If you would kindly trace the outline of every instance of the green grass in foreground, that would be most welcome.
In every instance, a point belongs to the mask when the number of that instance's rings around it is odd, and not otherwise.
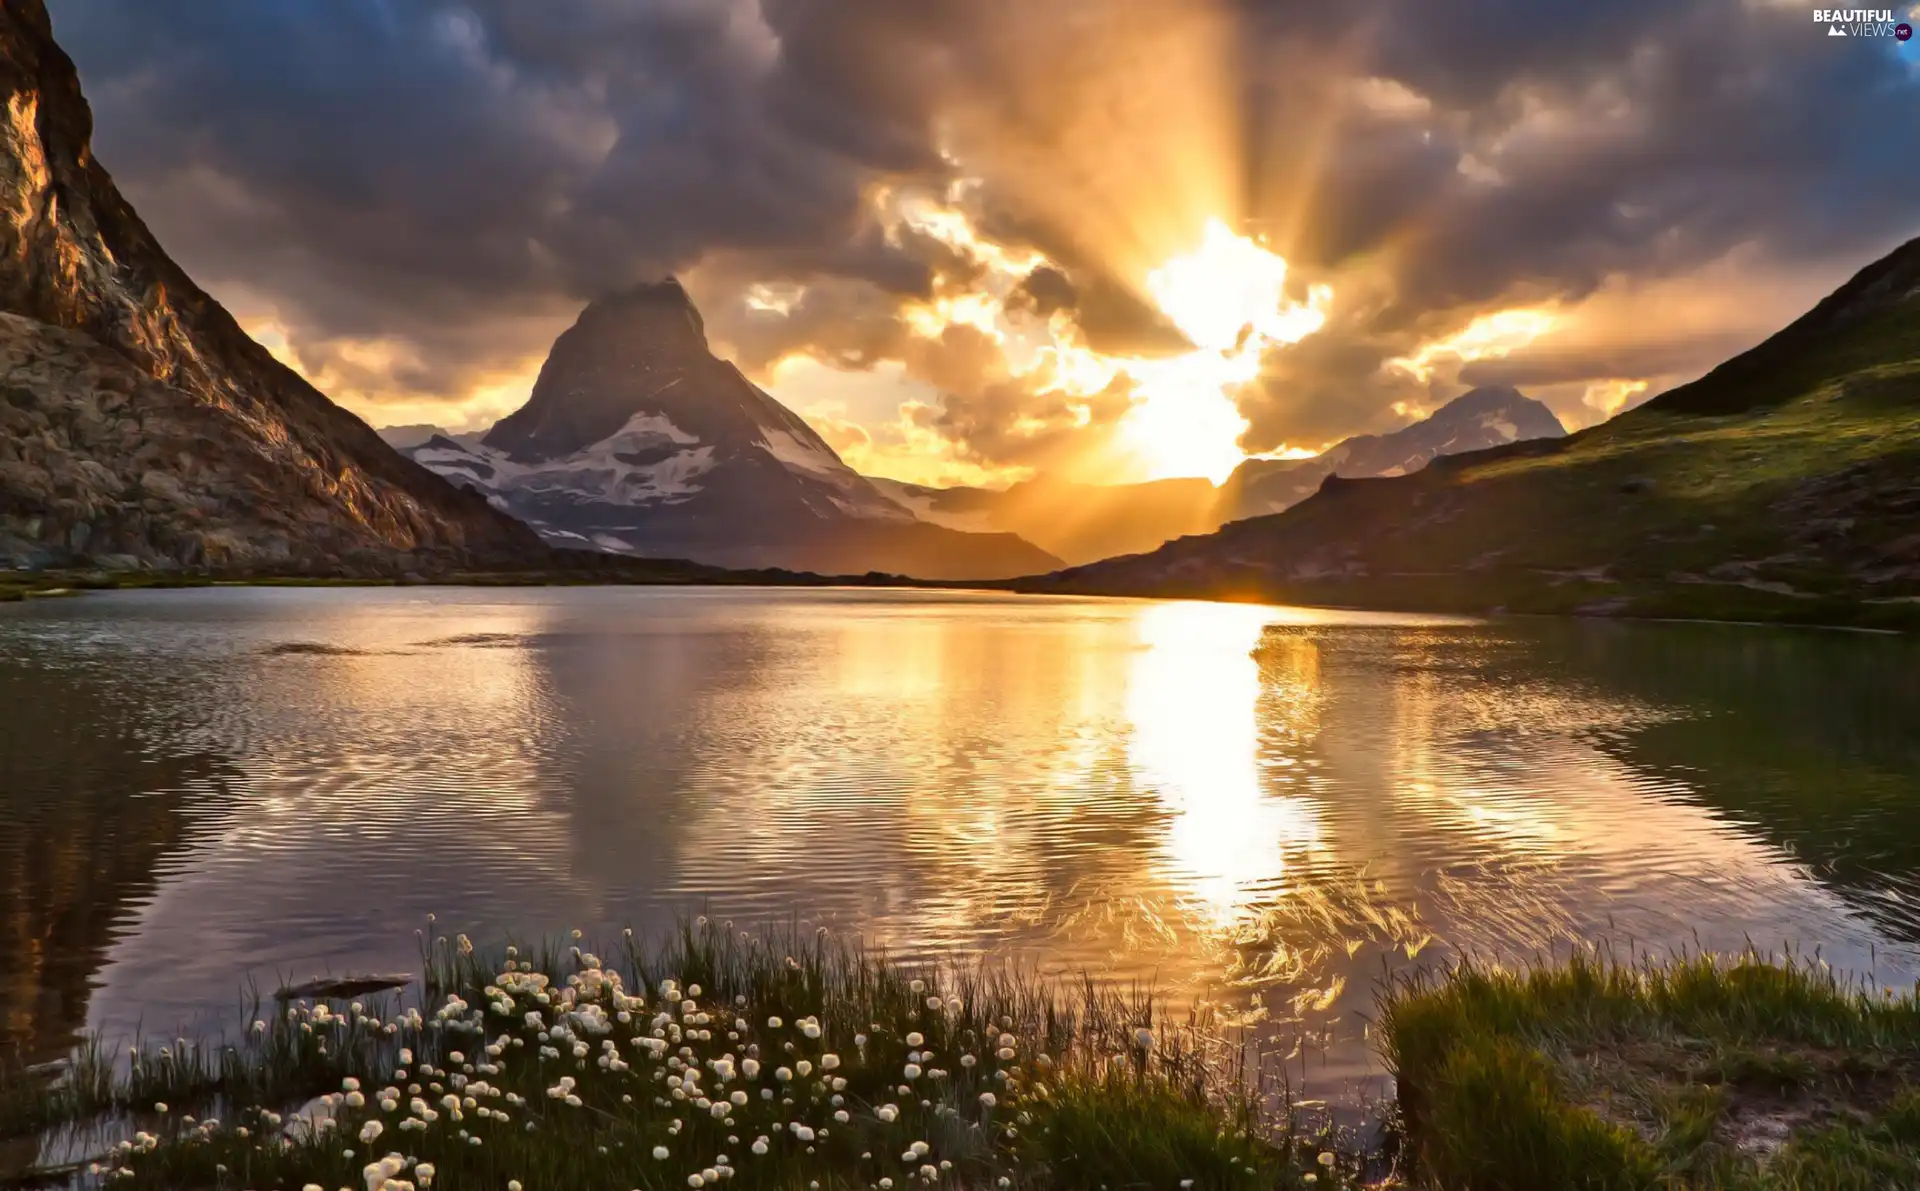
[[[1319,1188],[1352,1185],[1352,1169],[1283,1122],[1266,1123],[1234,1051],[1210,1044],[1204,1021],[1168,1024],[1150,998],[1054,986],[986,970],[912,970],[822,936],[754,938],[701,921],[654,949],[623,940],[615,957],[564,946],[484,958],[459,941],[436,940],[412,1004],[302,1002],[262,1015],[233,1046],[140,1048],[116,1074],[97,1051],[85,1053],[67,1082],[49,1087],[20,1078],[2,1113],[17,1130],[114,1110],[144,1128],[93,1171],[111,1188],[515,1189],[858,1188],[867,1191],[929,1191],[933,1188]]]
[[[1566,964],[1517,972],[1468,965],[1396,984],[1383,997],[1384,1050],[1396,1075],[1408,1156],[1429,1185],[1464,1191],[1611,1191],[1616,1188],[1867,1189],[1920,1187],[1920,1007],[1913,996],[1855,987],[1814,962],[1690,957],[1660,965],[1576,955]]]

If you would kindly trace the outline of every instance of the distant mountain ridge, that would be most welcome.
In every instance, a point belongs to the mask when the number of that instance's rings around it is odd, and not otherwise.
[[[1283,513],[1240,521],[1141,555],[1079,567],[1019,584],[1025,590],[1242,598],[1481,612],[1495,607],[1523,611],[1920,627],[1920,238],[1862,270],[1806,315],[1748,352],[1599,426],[1559,439],[1524,442],[1438,461],[1416,474],[1386,479],[1328,479],[1314,496]]]
[[[1450,401],[1428,417],[1388,434],[1349,437],[1318,456],[1299,460],[1246,460],[1223,485],[1217,515],[1219,524],[1282,511],[1312,495],[1330,474],[1348,478],[1387,477],[1414,473],[1438,457],[1488,449],[1520,441],[1565,437],[1566,429],[1548,407],[1508,386],[1478,387]]]
[[[594,301],[555,343],[526,404],[480,435],[419,437],[418,428],[407,428],[395,438],[409,457],[525,520],[551,543],[646,557],[682,557],[725,567],[776,567],[836,574],[882,571],[924,578],[1000,578],[1052,569],[1062,561],[1009,533],[966,533],[921,521],[851,469],[809,425],[710,352],[700,316],[679,282],[668,279]]]
[[[500,564],[545,554],[527,528],[396,454],[365,423],[337,407],[253,340],[169,258],[91,154],[92,118],[72,63],[55,41],[41,0],[8,0],[0,9],[0,84],[10,116],[0,133],[0,393],[0,566],[257,566],[358,572],[439,561]]]
[[[1070,562],[1081,563],[1152,550],[1175,538],[1212,532],[1228,522],[1282,510],[1314,494],[1329,476],[1363,477],[1401,475],[1420,470],[1434,458],[1532,439],[1564,437],[1566,430],[1547,406],[1508,387],[1485,387],[1457,397],[1428,417],[1391,433],[1348,438],[1319,455],[1299,460],[1248,459],[1218,488],[1198,477],[1106,486],[1038,478],[1001,490],[962,487],[941,489],[882,479],[871,480],[883,494],[923,519],[957,529],[1012,531]]]

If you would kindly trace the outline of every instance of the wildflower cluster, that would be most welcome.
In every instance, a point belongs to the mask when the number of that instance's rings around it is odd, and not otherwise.
[[[1015,984],[962,975],[947,983],[825,945],[770,944],[704,921],[660,956],[626,947],[624,970],[577,946],[526,957],[511,947],[491,965],[465,945],[431,953],[425,1005],[381,1022],[363,1007],[292,1006],[287,1019],[302,1036],[322,1039],[356,1030],[358,1068],[285,1117],[257,1107],[237,1126],[179,1122],[165,1138],[142,1133],[102,1165],[116,1186],[172,1186],[212,1171],[220,1184],[414,1191],[419,1188],[711,1188],[723,1185],[927,1191],[1060,1181],[1053,1104],[1073,1101],[1076,1081],[1129,1081],[1127,1095],[1171,1093],[1148,1074],[1154,1036],[1145,1021],[1079,1019]],[[1208,1114],[1203,1150],[1233,1154],[1194,1172],[1204,1186],[1254,1185],[1256,1148],[1245,1132]]]

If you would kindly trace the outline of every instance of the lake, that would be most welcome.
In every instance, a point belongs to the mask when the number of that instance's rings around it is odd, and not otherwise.
[[[1888,985],[1920,976],[1920,642],[1894,637],[1727,626],[1460,618],[1231,605],[860,589],[219,589],[99,594],[0,607],[0,1040],[46,1058],[87,1028],[118,1035],[231,1028],[244,984],[352,970],[417,970],[416,928],[496,940],[576,927],[603,936],[703,912],[748,928],[796,920],[846,931],[915,960],[985,957],[1154,986],[1262,1031],[1305,1095],[1351,1104],[1383,1087],[1365,1024],[1381,976],[1470,954],[1514,960],[1599,941],[1619,952],[1791,946]]]

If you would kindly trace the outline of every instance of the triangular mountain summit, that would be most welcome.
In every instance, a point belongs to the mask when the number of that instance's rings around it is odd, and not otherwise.
[[[920,521],[847,466],[810,426],[710,351],[700,316],[679,282],[668,279],[595,300],[554,344],[525,405],[481,435],[405,437],[409,456],[456,482],[482,488],[496,504],[526,520],[551,542],[650,557],[684,557],[725,566],[775,566],[829,573],[893,572],[928,578],[997,578],[1057,567],[1059,560],[1011,534],[962,532]]]

